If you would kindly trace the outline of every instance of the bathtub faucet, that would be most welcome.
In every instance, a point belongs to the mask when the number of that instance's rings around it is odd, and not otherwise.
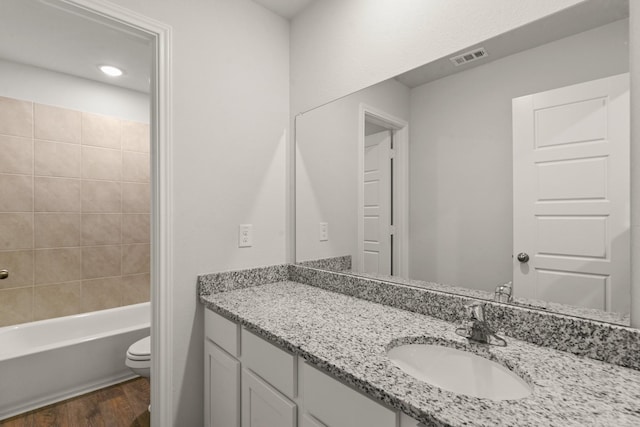
[[[465,326],[456,329],[455,333],[477,343],[491,344],[501,346],[506,346],[506,341],[495,333],[490,327],[485,318],[485,309],[486,303],[480,302],[473,302],[464,306],[465,308],[469,319]]]

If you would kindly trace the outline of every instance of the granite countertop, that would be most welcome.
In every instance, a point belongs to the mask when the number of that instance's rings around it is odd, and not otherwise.
[[[241,323],[249,329],[374,398],[402,411],[427,425],[446,426],[490,426],[501,425],[534,426],[640,426],[640,371],[633,370],[508,338],[506,347],[471,344],[454,332],[457,325],[419,314],[374,303],[291,281],[284,281],[201,296],[201,300],[207,307]],[[413,378],[394,366],[385,353],[394,343],[427,342],[465,349],[497,361],[515,371],[533,387],[532,395],[524,399],[509,401],[494,401],[450,393]]]

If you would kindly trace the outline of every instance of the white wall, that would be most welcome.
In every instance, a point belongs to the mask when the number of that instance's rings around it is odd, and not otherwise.
[[[65,74],[0,59],[0,96],[26,100],[38,103],[106,115],[139,122],[149,123],[150,113],[149,95],[139,92]]]
[[[203,421],[203,309],[196,296],[196,278],[197,274],[285,262],[285,164],[289,122],[289,25],[287,21],[249,0],[114,0],[114,2],[173,27],[173,163],[174,237],[173,318],[174,420],[169,424],[177,426],[202,426]],[[237,247],[238,225],[242,223],[253,223],[254,247],[241,249]]]
[[[621,73],[628,72],[628,20],[621,20],[608,25],[532,49],[414,88],[411,92],[410,149],[411,199],[411,259],[410,266],[412,278],[492,291],[496,285],[512,279],[512,151],[511,98]]]
[[[292,112],[301,112],[376,83],[464,48],[481,40],[485,40],[576,4],[584,0],[502,0],[480,1],[455,0],[323,0],[315,2],[292,20],[291,44]]]
[[[361,102],[400,119],[409,120],[409,88],[394,80],[389,80],[303,114],[296,118],[296,262],[337,256],[350,255],[355,259],[357,251],[357,232],[358,194],[357,190],[358,156],[358,137],[359,111]],[[319,222],[327,222],[329,226],[329,240],[321,242],[319,238]]]
[[[629,36],[631,92],[631,153],[630,160],[632,165],[631,170],[631,282],[631,325],[640,329],[640,166],[640,141],[640,95],[640,2],[630,1],[630,32]]]

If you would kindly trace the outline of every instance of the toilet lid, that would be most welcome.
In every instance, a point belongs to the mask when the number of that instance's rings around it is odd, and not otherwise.
[[[127,352],[128,357],[134,360],[142,360],[150,358],[150,336],[137,341],[130,346]]]

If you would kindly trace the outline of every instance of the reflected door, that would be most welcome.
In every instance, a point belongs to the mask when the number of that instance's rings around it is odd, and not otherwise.
[[[364,215],[362,219],[364,227],[363,262],[363,272],[367,273],[389,275],[391,274],[391,131],[386,130],[365,137],[364,174]]]
[[[616,76],[513,99],[514,212],[514,291],[517,296],[618,312],[628,312],[629,282],[629,75]],[[527,253],[530,260],[518,259],[517,253]]]

